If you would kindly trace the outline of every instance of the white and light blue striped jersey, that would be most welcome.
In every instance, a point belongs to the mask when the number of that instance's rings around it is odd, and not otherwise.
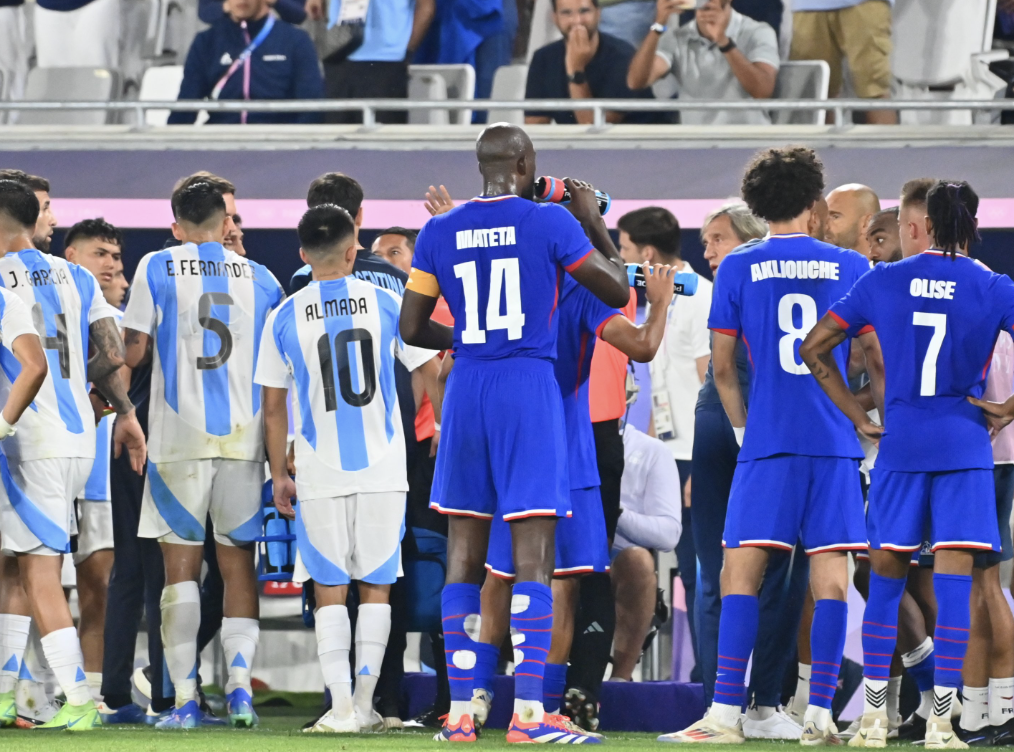
[[[96,446],[94,463],[83,492],[82,498],[91,501],[111,501],[110,484],[111,445],[113,425],[116,415],[106,415],[96,425]],[[122,319],[123,313],[117,309],[113,309],[118,326]]]
[[[405,439],[399,409],[394,372],[395,356],[411,371],[432,359],[436,352],[403,345],[398,333],[401,299],[393,293],[352,276],[312,283],[286,300],[269,318],[262,341],[256,379],[263,387],[294,388],[296,482],[298,499],[332,498],[358,493],[407,491]]]
[[[17,433],[4,441],[4,453],[10,462],[50,458],[93,458],[95,451],[95,428],[94,413],[88,396],[87,367],[90,323],[114,315],[114,310],[105,300],[93,275],[82,267],[34,249],[28,249],[0,257],[0,283],[29,307],[36,332],[40,335],[47,356],[49,372],[35,400],[19,421]],[[20,364],[5,352],[0,354],[6,381],[11,382],[20,371]]]
[[[213,242],[197,245],[190,243],[145,255],[136,272],[121,326],[148,334],[153,338],[153,365],[149,421],[148,454],[152,463],[219,458],[255,461],[264,459],[259,387],[253,383],[261,335],[268,315],[284,297],[281,286],[268,269]]]

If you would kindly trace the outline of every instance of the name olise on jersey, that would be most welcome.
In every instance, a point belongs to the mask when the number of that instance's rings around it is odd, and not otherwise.
[[[345,316],[360,314],[368,314],[366,298],[362,297],[358,299],[350,298],[334,299],[323,301],[324,310],[322,315],[319,304],[315,303],[306,306],[305,311],[306,321],[321,320],[328,317]]]
[[[481,247],[490,247],[510,245],[515,245],[515,226],[502,227],[485,229],[463,230],[456,232],[457,250]]]
[[[956,282],[952,281],[938,280],[933,280],[921,278],[913,278],[910,284],[910,292],[911,296],[916,297],[953,300]]]
[[[187,259],[176,260],[166,259],[166,272],[169,277],[182,276],[202,276],[255,279],[255,270],[251,265],[239,262]]]
[[[839,280],[839,264],[834,262],[811,260],[772,260],[751,264],[751,281],[761,281],[771,278],[802,279],[824,279]]]

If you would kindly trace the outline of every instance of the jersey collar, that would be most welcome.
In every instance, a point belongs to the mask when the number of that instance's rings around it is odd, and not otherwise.
[[[800,238],[804,238],[811,237],[804,233],[791,233],[787,234],[770,234],[767,239],[777,239]]]
[[[514,194],[502,194],[504,195],[490,196],[477,196],[470,200],[472,201],[486,203],[502,201],[513,198],[521,198]]]

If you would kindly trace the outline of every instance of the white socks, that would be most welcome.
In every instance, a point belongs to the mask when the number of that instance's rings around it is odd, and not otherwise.
[[[891,676],[887,683],[886,710],[889,719],[893,720],[900,716],[900,695],[902,680],[902,676]]]
[[[102,701],[103,697],[101,691],[103,676],[101,672],[85,672],[86,682],[94,702],[98,703]]]
[[[988,687],[973,687],[963,686],[962,691],[962,709],[960,723],[962,728],[969,731],[977,731],[989,725],[988,698],[989,692]]]
[[[92,701],[83,669],[83,658],[76,629],[72,626],[51,632],[40,638],[44,654],[59,683],[65,694],[68,704],[75,706],[84,705]]]
[[[4,614],[0,614],[0,694],[11,692],[15,689],[23,658],[28,642],[32,618],[25,616]]]
[[[349,653],[351,646],[351,628],[347,608],[342,605],[319,607],[315,614],[315,627],[318,649],[318,655],[325,683],[332,696],[332,713],[335,718],[342,720],[350,718],[354,712],[351,689],[351,669],[349,661]]]
[[[873,679],[866,677],[864,679],[864,714],[874,713],[886,710],[887,705],[888,681]]]
[[[164,656],[176,693],[176,707],[182,707],[185,703],[196,699],[197,657],[197,639],[200,623],[200,594],[198,584],[193,580],[165,586],[161,599],[161,610],[162,620],[161,633],[164,649]]]
[[[1000,726],[1014,718],[1014,678],[989,678],[989,697],[988,706],[989,724],[993,726]]]
[[[832,722],[832,715],[829,709],[814,705],[808,705],[804,715],[803,726],[812,721],[818,729],[822,731],[829,728]]]
[[[789,708],[798,715],[803,715],[809,703],[810,685],[811,672],[812,668],[810,664],[798,663],[797,683],[795,692],[790,703]]]
[[[374,692],[380,675],[391,626],[391,608],[389,604],[366,603],[359,606],[356,633],[356,683],[354,697],[355,705],[361,715],[368,717],[372,714]]]
[[[740,706],[713,702],[708,714],[721,725],[730,728],[736,728],[741,718],[741,710]]]
[[[252,695],[251,678],[251,671],[259,640],[259,623],[257,619],[233,617],[225,617],[222,622],[221,633],[221,640],[228,670],[228,678],[225,690],[227,695],[238,688],[242,688]]]
[[[934,688],[934,693],[932,715],[947,720],[951,719],[952,712],[958,691],[956,688],[937,685]]]

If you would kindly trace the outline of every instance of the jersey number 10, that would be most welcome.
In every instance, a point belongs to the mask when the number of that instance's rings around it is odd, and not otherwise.
[[[362,328],[339,331],[334,338],[334,347],[333,351],[329,335],[325,334],[318,339],[317,346],[324,392],[326,412],[335,412],[338,406],[332,365],[334,352],[337,356],[338,389],[343,400],[352,407],[365,407],[373,400],[376,389],[376,367],[373,350],[373,341],[369,331]],[[361,392],[355,393],[352,382],[352,369],[353,365],[349,356],[349,346],[358,343],[361,356],[363,388]]]
[[[515,258],[491,260],[490,288],[486,311],[486,330],[479,327],[479,307],[476,262],[472,261],[457,264],[453,267],[456,277],[462,280],[465,303],[465,326],[460,335],[462,344],[482,344],[486,342],[486,331],[507,329],[507,340],[521,340],[525,317],[521,307],[519,260]],[[506,314],[501,314],[501,295],[506,297]]]

